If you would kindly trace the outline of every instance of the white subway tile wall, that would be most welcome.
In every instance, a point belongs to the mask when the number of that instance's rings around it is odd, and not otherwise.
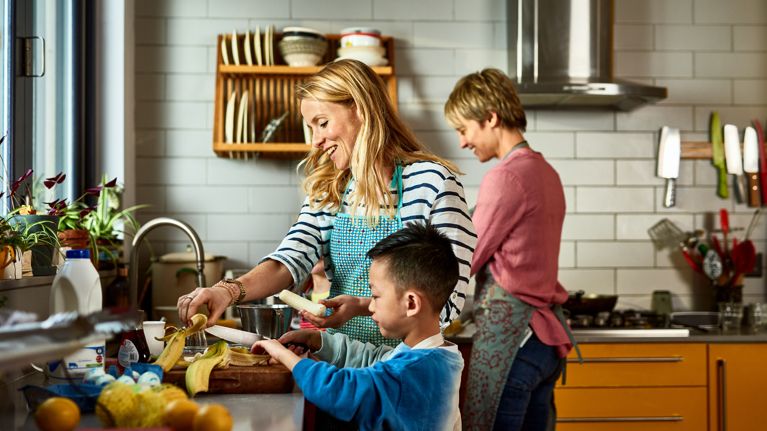
[[[483,174],[495,163],[479,164],[471,153],[459,149],[457,137],[442,118],[443,103],[460,76],[489,66],[507,70],[505,0],[430,0],[415,2],[400,0],[138,0],[136,6],[136,142],[138,201],[153,205],[143,219],[165,214],[188,222],[199,231],[208,252],[229,257],[228,267],[250,267],[274,249],[295,219],[303,197],[295,161],[219,159],[211,152],[216,35],[270,24],[307,26],[334,33],[351,26],[371,26],[395,37],[400,113],[421,139],[436,152],[456,162],[462,171],[468,202],[474,203]],[[616,0],[614,71],[621,78],[669,88],[667,100],[628,113],[605,111],[528,111],[527,139],[559,172],[565,186],[567,213],[559,259],[561,283],[568,289],[620,295],[619,307],[649,308],[652,290],[671,290],[677,309],[710,307],[711,293],[705,278],[689,269],[679,253],[655,249],[646,230],[666,216],[684,229],[718,229],[718,209],[729,209],[733,227],[746,228],[753,209],[715,196],[716,175],[708,160],[682,162],[676,208],[662,208],[663,181],[655,176],[658,130],[664,125],[681,128],[683,140],[707,141],[710,112],[719,111],[723,121],[745,128],[754,117],[767,121],[767,1],[758,0]],[[746,301],[767,301],[765,278],[747,278],[744,292]],[[182,250],[186,239],[173,230],[160,230],[158,250]],[[761,253],[767,246],[767,215],[751,234]]]

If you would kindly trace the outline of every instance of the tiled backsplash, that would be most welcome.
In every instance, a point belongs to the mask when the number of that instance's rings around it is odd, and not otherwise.
[[[442,106],[458,77],[486,66],[507,69],[505,0],[295,0],[139,0],[136,5],[136,97],[138,202],[153,204],[151,216],[168,214],[191,223],[199,232],[208,251],[230,257],[229,267],[250,267],[276,246],[294,219],[302,198],[294,162],[265,160],[245,161],[217,159],[211,149],[216,35],[266,24],[310,26],[331,34],[351,25],[373,26],[396,38],[400,112],[419,137],[438,153],[455,161],[461,167],[468,200],[474,203],[481,178],[492,164],[479,164],[470,153],[459,150],[456,137],[442,118]],[[615,69],[616,77],[668,87],[670,98],[656,105],[643,107],[633,112],[529,111],[528,140],[552,162],[564,181],[568,208],[560,257],[560,279],[566,288],[621,295],[621,307],[649,307],[652,289],[671,289],[677,308],[706,307],[710,293],[704,279],[689,270],[678,253],[656,252],[645,231],[660,219],[667,216],[686,229],[711,227],[713,213],[723,206],[732,212],[731,225],[746,227],[752,209],[715,197],[715,172],[707,161],[682,161],[677,208],[662,208],[662,180],[654,176],[658,129],[664,124],[681,128],[684,140],[706,140],[710,112],[717,109],[724,120],[744,128],[752,118],[767,120],[767,4],[759,0],[615,0]],[[746,301],[766,301],[765,278],[747,278]],[[765,216],[754,234],[758,251],[765,251],[767,220]],[[167,232],[168,249],[183,249],[183,238]]]

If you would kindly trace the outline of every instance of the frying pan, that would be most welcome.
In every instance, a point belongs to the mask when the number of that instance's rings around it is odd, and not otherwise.
[[[567,300],[562,307],[570,312],[570,316],[574,316],[580,314],[589,314],[594,315],[600,312],[611,312],[615,306],[618,298],[618,295],[609,295],[586,293],[582,290],[574,292],[570,292]]]

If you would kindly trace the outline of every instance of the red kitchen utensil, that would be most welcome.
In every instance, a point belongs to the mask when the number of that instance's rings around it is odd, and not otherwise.
[[[728,234],[730,229],[729,228],[729,222],[728,211],[723,207],[720,211],[720,224],[723,236],[723,251],[726,257],[729,251]]]
[[[703,273],[701,266],[695,261],[691,255],[688,250],[682,250],[682,254],[684,258],[687,263],[694,271],[699,273]]]
[[[720,259],[724,260],[724,254],[719,241],[718,237],[712,235],[712,245],[715,252],[719,255]]]
[[[731,255],[734,270],[733,281],[737,282],[740,276],[740,275],[749,273],[753,270],[756,262],[756,251],[752,241],[746,240],[733,247]]]
[[[765,137],[763,129],[759,120],[755,118],[752,122],[757,134],[757,139],[759,144],[758,148],[759,160],[759,171],[762,200],[762,206],[767,205],[767,157],[765,154]]]

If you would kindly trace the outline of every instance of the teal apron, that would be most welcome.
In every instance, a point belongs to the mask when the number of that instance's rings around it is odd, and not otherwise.
[[[478,330],[473,339],[463,416],[464,430],[487,430],[493,428],[500,399],[515,357],[525,336],[531,318],[536,308],[518,299],[506,291],[496,282],[487,264],[476,274],[476,286],[474,319]],[[561,306],[555,304],[553,311],[565,329],[579,357],[580,352],[567,324]],[[504,157],[504,160],[517,150],[530,147],[526,140],[515,145]]]
[[[518,299],[506,291],[496,282],[487,265],[476,277],[475,319],[477,331],[473,339],[463,417],[464,430],[488,430],[493,428],[500,399],[515,357],[523,340],[531,318],[536,308]],[[579,357],[580,352],[566,322],[561,306],[556,304],[552,309],[565,329]]]
[[[403,190],[402,177],[402,166],[397,164],[392,180],[392,187],[396,186],[398,200],[395,218],[380,215],[376,227],[370,227],[365,216],[356,216],[339,211],[336,215],[330,235],[330,258],[333,271],[333,276],[329,296],[334,297],[343,294],[369,298],[371,294],[368,276],[371,259],[365,254],[382,239],[401,229],[403,225],[400,214]],[[329,333],[340,332],[346,334],[352,339],[377,345],[385,344],[395,346],[402,340],[385,339],[376,324],[370,316],[356,316],[337,329],[328,329]],[[342,206],[346,196],[346,190],[341,201]]]

